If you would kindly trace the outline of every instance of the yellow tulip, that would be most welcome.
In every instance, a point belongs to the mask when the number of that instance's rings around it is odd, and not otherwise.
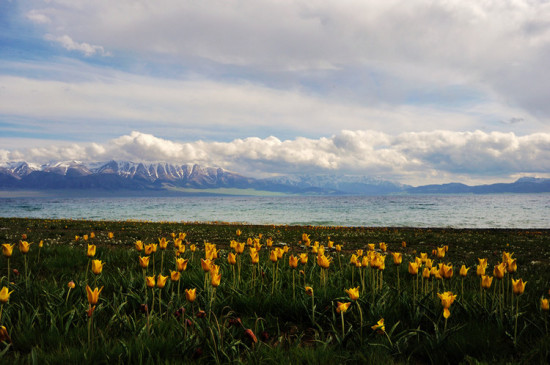
[[[12,341],[10,337],[6,327],[4,326],[0,326],[0,342],[4,342],[11,343]]]
[[[292,268],[297,268],[298,264],[298,257],[294,256],[295,255],[290,255],[289,258],[289,266]]]
[[[92,272],[96,275],[100,274],[102,272],[104,264],[101,260],[92,260]]]
[[[20,241],[19,244],[19,248],[20,252],[24,254],[28,253],[30,248],[30,244],[26,241]]]
[[[67,285],[69,289],[73,289],[75,288],[75,284],[74,281],[71,280]]]
[[[44,244],[43,240],[40,240],[38,246],[40,248],[42,248]]]
[[[508,273],[515,273],[517,270],[517,260],[515,259],[513,259],[507,262],[507,269]]]
[[[186,300],[191,303],[193,303],[196,299],[196,288],[194,289],[185,289]]]
[[[143,242],[139,240],[135,242],[135,246],[136,250],[140,252],[141,251],[144,249]]]
[[[87,241],[89,238],[90,237],[86,234],[84,235],[83,236],[84,241]]]
[[[227,259],[229,264],[234,265],[236,264],[236,254],[232,253],[229,253]]]
[[[481,278],[481,285],[483,289],[488,289],[490,288],[492,283],[493,277],[486,275],[482,275]]]
[[[175,282],[180,280],[181,275],[179,271],[174,271],[170,270],[170,277],[171,281]]]
[[[221,279],[221,274],[219,273],[212,274],[211,272],[211,285],[214,287],[218,287],[220,285]]]
[[[142,268],[147,268],[148,266],[150,257],[148,256],[141,257],[140,255],[139,259],[139,263]]]
[[[505,251],[503,251],[502,258],[502,262],[507,262],[512,260],[513,259],[512,257],[514,253],[510,253]]]
[[[114,236],[113,232],[109,232],[108,234],[108,238],[111,239],[115,238],[114,237]]]
[[[184,254],[186,249],[186,246],[184,244],[180,244],[177,248],[177,253],[180,254]]]
[[[384,242],[380,242],[379,245],[380,249],[384,252],[388,251],[387,250],[387,244]]]
[[[238,254],[242,254],[244,251],[245,246],[244,242],[236,242],[236,244],[234,248],[236,253]]]
[[[97,287],[92,291],[92,290],[87,284],[86,288],[87,296],[88,301],[91,306],[96,305],[99,299],[99,296],[101,292],[103,289],[103,287],[102,286],[99,290]]]
[[[547,299],[541,298],[540,302],[541,310],[548,311],[549,311],[550,307],[549,300]]]
[[[181,272],[181,271],[185,271],[187,267],[188,261],[188,259],[179,258],[177,259],[176,260],[177,270]]]
[[[95,238],[95,233],[93,232],[91,232],[89,236],[90,236],[91,239]]]
[[[149,255],[153,253],[154,251],[154,249],[153,244],[149,244],[144,246],[144,251],[146,255]]]
[[[164,276],[160,274],[157,277],[156,287],[161,288],[161,289],[165,287],[168,277],[169,276]]]
[[[523,294],[525,289],[525,286],[527,282],[523,282],[523,280],[521,279],[516,280],[512,279],[512,283],[513,291],[514,294],[519,295]]]
[[[393,261],[395,265],[400,265],[402,262],[402,255],[401,253],[393,252],[391,253],[393,257]]]
[[[191,252],[195,252],[196,250],[196,246],[195,244],[191,244],[190,246],[190,250]]]
[[[446,279],[448,279],[452,278],[453,274],[453,269],[452,265],[443,264],[440,269],[439,271],[441,276]]]
[[[168,241],[163,237],[158,239],[159,243],[159,245],[158,243],[160,249],[165,250],[167,249]]]
[[[317,258],[317,263],[321,268],[328,269],[330,265],[330,259],[323,255],[319,255]]]
[[[376,324],[372,326],[371,327],[373,331],[377,331],[378,333],[383,334],[385,331],[384,319],[382,317]]]
[[[373,243],[369,243],[368,245],[367,243],[367,247],[369,251],[374,251],[375,247],[375,244]]]
[[[9,290],[7,287],[3,287],[0,291],[0,302],[3,303],[7,303],[11,294],[13,291],[14,290],[10,291]]]
[[[88,244],[87,252],[87,256],[90,257],[94,257],[96,253],[96,245],[90,244]]]
[[[409,262],[408,268],[408,272],[412,275],[417,275],[418,273],[418,265],[417,263]]]
[[[445,255],[446,251],[445,247],[438,247],[437,250],[436,256],[439,258],[443,258]]]
[[[306,264],[308,260],[308,256],[307,253],[301,253],[300,256],[300,263],[305,265]]]
[[[467,275],[467,271],[468,273],[469,268],[465,268],[467,267],[463,264],[460,269],[459,275],[462,277],[466,277]]]
[[[476,274],[479,276],[485,276],[486,271],[486,267],[482,265],[477,265],[476,268]]]
[[[305,289],[306,294],[311,297],[312,295],[313,297],[314,292],[313,288],[309,286],[306,286]]]
[[[494,268],[493,272],[493,276],[498,279],[502,279],[504,276],[506,269],[505,263],[500,263],[499,265],[495,265]]]
[[[359,257],[363,256],[363,250],[359,249],[360,250],[356,250],[356,255],[358,259]]]
[[[429,279],[431,270],[429,268],[425,267],[422,272],[422,277],[426,279]]]
[[[355,300],[359,299],[359,286],[355,288],[346,289],[345,292],[349,295],[350,299],[355,301]]]
[[[403,247],[401,248],[406,248],[407,244],[406,241],[402,241],[401,246]]]
[[[241,235],[241,230],[239,229],[236,230],[236,235],[239,236]]]
[[[479,265],[485,268],[487,267],[487,258],[478,258]]]
[[[442,305],[444,309],[444,313],[443,314],[444,318],[448,318],[450,315],[450,311],[449,309],[452,304],[456,298],[457,296],[458,295],[453,295],[453,293],[449,291],[443,293],[442,294],[438,293],[438,296],[441,300],[441,305]]]
[[[277,262],[278,258],[277,252],[275,250],[271,250],[269,260],[273,262],[273,263]]]
[[[212,269],[211,268],[212,263],[210,259],[201,259],[201,267],[204,272],[208,272]]]
[[[251,262],[252,264],[256,264],[259,263],[259,256],[258,252],[254,249],[254,251],[250,250]]]
[[[351,302],[341,303],[342,302],[337,302],[337,306],[336,311],[338,313],[345,313],[348,309],[351,304]]]
[[[152,288],[156,287],[155,286],[155,276],[147,276],[146,279],[146,283],[147,287]]]
[[[357,263],[358,259],[357,255],[356,254],[352,254],[351,258],[350,259],[350,265],[355,265]]]
[[[335,246],[335,250],[338,252],[341,252],[342,248],[342,245],[338,244]]]
[[[13,249],[15,245],[16,244],[2,244],[2,252],[5,257],[11,257],[13,253]]]

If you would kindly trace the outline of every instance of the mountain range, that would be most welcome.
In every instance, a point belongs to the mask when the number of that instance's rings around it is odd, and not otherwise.
[[[533,193],[550,192],[550,179],[522,178],[512,183],[505,183],[471,186],[459,183],[420,186],[416,187],[364,176],[342,175],[321,175],[283,176],[261,179],[247,177],[219,168],[202,166],[195,164],[139,163],[124,161],[112,161],[101,163],[84,163],[77,161],[67,161],[50,163],[42,165],[20,161],[0,164],[0,190],[18,190],[57,191],[66,190],[86,192],[110,192],[114,194],[122,192],[144,195],[151,194],[218,194],[249,195],[253,192],[318,195],[373,195],[396,194],[454,194],[467,193],[471,194],[492,193]]]

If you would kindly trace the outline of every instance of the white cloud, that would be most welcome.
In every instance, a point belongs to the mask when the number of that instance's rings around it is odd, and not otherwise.
[[[75,50],[81,52],[86,56],[91,56],[96,54],[96,53],[102,56],[107,56],[111,54],[107,53],[102,46],[94,45],[89,44],[85,42],[80,43],[76,42],[68,35],[58,36],[57,37],[50,34],[46,34],[44,38],[50,41],[54,41],[60,44],[66,49],[71,51]]]
[[[384,105],[347,101],[312,93],[302,89],[276,89],[258,83],[219,81],[198,77],[175,80],[132,75],[128,73],[100,69],[75,63],[65,63],[58,65],[14,65],[45,76],[38,78],[4,75],[0,74],[0,115],[16,116],[21,119],[33,121],[33,130],[41,127],[54,135],[81,136],[83,131],[111,130],[109,136],[127,133],[129,128],[143,130],[145,124],[149,133],[174,136],[184,140],[191,130],[199,138],[219,140],[230,131],[237,137],[235,131],[246,130],[248,135],[274,135],[288,137],[298,135],[314,137],[336,133],[341,129],[357,130],[368,129],[393,134],[400,131],[423,131],[432,129],[465,130],[483,129],[514,132],[520,125],[525,134],[537,131],[550,131],[550,127],[537,123],[537,118],[522,110],[510,107],[498,107],[491,103],[474,104],[459,110],[431,105]],[[501,122],[520,117],[524,122],[514,124]],[[88,130],[86,122],[95,124],[93,130]],[[23,129],[24,121],[18,124]]]
[[[274,137],[237,139],[229,142],[206,142],[200,141],[184,143],[164,139],[135,131],[102,144],[78,144],[33,148],[22,150],[0,151],[1,160],[24,160],[43,163],[53,160],[105,161],[111,159],[149,162],[194,163],[211,166],[218,166],[247,175],[262,176],[273,174],[342,173],[375,176],[411,183],[441,182],[442,178],[452,181],[500,181],[516,176],[546,174],[550,169],[550,133],[540,133],[517,137],[514,133],[457,132],[440,130],[431,132],[411,132],[392,135],[367,130],[345,131],[333,136],[314,139],[300,137],[290,140],[280,140]]]
[[[46,15],[35,10],[30,10],[26,15],[27,18],[33,22],[37,24],[44,24],[51,23],[51,19]]]
[[[550,60],[550,2],[526,0],[502,1],[453,0],[441,2],[426,0],[404,2],[399,0],[379,1],[336,1],[312,2],[300,0],[289,1],[217,0],[207,2],[168,0],[162,2],[123,0],[115,2],[103,0],[93,1],[70,1],[30,2],[28,14],[47,16],[52,21],[43,25],[50,34],[82,40],[74,47],[88,49],[82,45],[102,44],[109,49],[125,50],[149,60],[160,55],[163,59],[182,64],[195,64],[207,59],[219,65],[240,66],[263,71],[288,71],[295,75],[300,71],[324,70],[337,72],[357,68],[394,78],[398,82],[382,85],[382,97],[388,97],[405,89],[420,91],[436,84],[442,89],[455,85],[463,85],[490,95],[501,104],[525,108],[546,118],[550,117],[550,108],[545,96],[550,94],[550,75],[546,70]]]

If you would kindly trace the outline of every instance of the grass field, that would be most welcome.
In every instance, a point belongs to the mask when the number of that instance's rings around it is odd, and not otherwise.
[[[210,363],[307,364],[344,363],[550,363],[549,312],[541,307],[550,296],[550,230],[485,230],[237,225],[222,222],[204,223],[172,223],[18,219],[0,218],[0,244],[14,245],[10,258],[5,245],[0,263],[0,307],[0,362],[13,364],[108,363],[154,364],[195,362]],[[487,259],[485,275],[493,278],[490,288],[481,288],[480,259]],[[97,297],[88,294],[86,287],[102,289]],[[196,289],[196,300],[186,295],[186,289]],[[394,264],[394,255],[402,254],[402,264]],[[88,246],[95,245],[95,254],[88,256]],[[469,269],[464,277],[460,275],[462,265]],[[521,282],[511,283],[520,279],[527,284],[522,292]],[[24,242],[31,243],[27,253]]]

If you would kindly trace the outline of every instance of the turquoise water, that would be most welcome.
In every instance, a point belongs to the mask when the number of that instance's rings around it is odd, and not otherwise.
[[[172,197],[154,198],[150,197],[98,198],[0,198],[0,217],[62,218],[108,220],[185,221],[218,221],[263,224],[319,225],[417,227],[488,228],[550,228],[550,194],[495,194],[491,195],[415,195],[347,197]]]

